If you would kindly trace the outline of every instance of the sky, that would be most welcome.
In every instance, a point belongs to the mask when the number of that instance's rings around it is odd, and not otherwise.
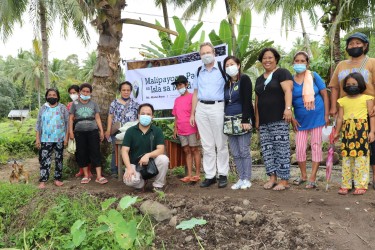
[[[280,13],[271,17],[267,23],[263,23],[263,14],[258,14],[252,11],[252,23],[250,39],[264,40],[265,39],[274,40],[276,45],[279,45],[288,51],[292,46],[297,37],[302,37],[302,30],[297,23],[295,30],[290,30],[287,37],[284,30],[280,24]],[[70,31],[68,36],[65,40],[60,34],[60,28],[58,24],[55,24],[53,34],[50,39],[49,50],[49,56],[50,60],[53,58],[65,59],[69,54],[77,54],[79,59],[82,60],[86,58],[88,53],[96,50],[97,45],[98,35],[93,27],[89,25],[89,31],[92,42],[86,46],[76,37],[74,31]],[[158,32],[152,29],[140,26],[125,24],[123,26],[123,39],[120,46],[120,53],[122,58],[126,60],[137,59],[142,59],[137,48],[141,47],[141,44],[150,45],[150,40],[155,41],[159,44]],[[23,27],[17,26],[12,36],[5,43],[0,41],[0,56],[5,57],[9,55],[16,56],[19,49],[30,50],[32,46],[32,40],[34,37],[33,28],[28,21],[29,17],[25,15]],[[152,23],[157,19],[160,23],[164,24],[163,20],[162,9],[154,7],[154,0],[142,0],[142,5],[139,0],[126,0],[127,5],[122,13],[122,17],[137,19]],[[214,9],[205,13],[201,19],[204,23],[201,30],[205,30],[206,35],[214,28],[218,34],[221,19],[226,19],[226,14],[224,1],[218,1]],[[322,41],[324,33],[323,29],[319,26],[315,30],[313,25],[309,23],[306,15],[305,22],[305,26],[309,35],[311,40],[318,41]],[[183,9],[174,9],[173,6],[168,6],[169,16],[182,16]],[[193,17],[185,23],[187,31],[196,23],[197,17]],[[170,25],[172,30],[174,30],[174,23],[170,17]],[[198,40],[200,32],[195,36]]]

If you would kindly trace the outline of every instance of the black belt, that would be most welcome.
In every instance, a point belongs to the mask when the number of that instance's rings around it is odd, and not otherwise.
[[[215,104],[216,102],[221,103],[219,102],[223,102],[223,100],[215,101],[208,101],[200,100],[201,103],[206,104]]]

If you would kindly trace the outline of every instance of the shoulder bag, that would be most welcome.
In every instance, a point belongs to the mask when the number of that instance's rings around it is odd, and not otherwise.
[[[241,135],[251,132],[247,130],[243,130],[242,125],[241,127],[242,121],[242,114],[238,114],[240,115],[230,116],[224,116],[224,122],[223,129],[223,133],[227,135]]]
[[[140,166],[139,161],[145,154],[141,154],[137,159],[136,171],[139,172],[144,180],[147,180],[152,178],[159,174],[159,172],[155,162],[154,158],[149,158],[149,161],[147,165],[141,165]],[[150,139],[151,145],[151,149],[150,153],[152,151],[153,145],[154,136],[152,132],[151,131]]]

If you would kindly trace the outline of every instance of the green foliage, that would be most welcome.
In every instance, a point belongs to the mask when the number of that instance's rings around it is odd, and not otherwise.
[[[192,26],[192,27],[188,32],[178,17],[174,16],[173,19],[178,35],[173,42],[168,35],[164,32],[159,31],[159,35],[161,46],[157,45],[154,41],[150,41],[151,46],[146,45],[142,44],[142,48],[140,48],[140,54],[146,58],[161,58],[165,57],[176,56],[192,52],[196,52],[199,46],[199,42],[193,42],[193,39],[202,26],[204,22],[200,22],[197,24]],[[156,21],[156,25],[161,26],[160,22]]]
[[[37,190],[34,186],[30,185],[20,184],[14,184],[12,185],[8,183],[0,183],[0,247],[6,246],[4,241],[3,243],[3,236],[7,233],[10,224],[14,221],[14,217],[17,213],[19,209],[30,201],[37,192]]]
[[[199,219],[193,218],[187,221],[181,221],[181,223],[175,227],[177,228],[175,229],[180,229],[184,230],[188,229],[192,229],[197,225],[204,225],[208,222],[207,221],[203,219]]]
[[[3,131],[0,135],[0,163],[5,164],[8,159],[22,158],[34,155],[37,151],[34,144],[35,140],[35,128],[34,130],[36,119],[27,119],[22,122],[16,121],[8,121],[0,123],[0,131]]]
[[[12,109],[14,109],[14,105],[11,97],[7,96],[1,96],[0,94],[0,117],[7,117],[7,116]]]
[[[180,166],[173,168],[171,172],[172,172],[173,175],[179,178],[181,178],[185,176],[185,167],[183,166]]]
[[[46,191],[43,196],[35,197],[27,212],[28,213],[21,225],[25,228],[24,234],[17,224],[12,224],[6,237],[7,241],[3,242],[3,246],[14,246],[25,249],[39,249],[43,246],[49,249],[143,249],[151,245],[154,238],[153,228],[148,216],[139,215],[137,211],[132,205],[137,201],[137,197],[126,196],[121,199],[117,210],[110,207],[117,202],[117,198],[110,198],[101,203],[98,199],[90,195],[85,194],[73,196],[60,195],[54,196]],[[11,206],[15,215],[18,211]],[[0,203],[2,200],[1,191],[0,193]],[[0,214],[3,214],[2,210],[0,206]],[[27,201],[21,204],[23,205],[27,204]]]
[[[179,140],[177,139],[173,139],[174,124],[174,120],[154,120],[153,122],[154,124],[162,129],[164,136],[165,139],[168,140],[179,143]]]

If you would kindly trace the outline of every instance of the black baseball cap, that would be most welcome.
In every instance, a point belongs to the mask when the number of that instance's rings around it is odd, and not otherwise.
[[[348,37],[346,41],[346,45],[348,45],[348,43],[349,43],[351,39],[355,38],[359,39],[363,42],[365,43],[369,43],[369,39],[368,38],[365,34],[358,32],[357,32],[353,34]]]
[[[188,81],[186,77],[182,75],[180,75],[177,77],[176,78],[174,82],[172,82],[172,85],[176,84],[177,85],[179,83],[188,83]]]

